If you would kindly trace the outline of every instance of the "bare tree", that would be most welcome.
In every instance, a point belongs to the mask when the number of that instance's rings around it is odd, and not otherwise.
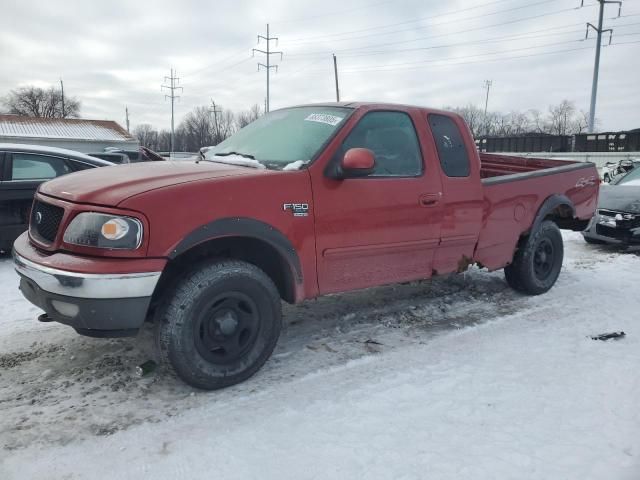
[[[574,103],[564,99],[560,104],[553,106],[553,105],[549,107],[549,113],[550,133],[558,135],[568,135],[572,133],[572,125],[576,111]]]
[[[154,129],[152,125],[144,123],[136,126],[133,131],[134,136],[137,138],[141,145],[152,149],[156,148],[158,132]]]
[[[587,129],[589,121],[589,112],[580,109],[580,112],[576,114],[573,120],[572,125],[572,132],[578,134],[583,133]],[[598,122],[596,118],[596,125]]]
[[[254,121],[262,115],[262,110],[258,104],[254,104],[249,110],[243,111],[237,114],[236,118],[237,128],[239,129],[243,128],[250,123]]]
[[[64,101],[64,116],[62,106],[62,96],[61,91],[52,87],[46,90],[35,86],[28,86],[12,90],[7,96],[2,99],[2,103],[8,113],[26,116],[49,118],[58,118],[79,117],[80,107],[80,101],[73,97],[65,96]]]
[[[484,120],[484,115],[483,110],[471,104],[469,104],[463,107],[444,107],[447,109],[459,114],[463,117],[470,129],[474,137],[485,135]]]
[[[211,145],[214,139],[214,123],[212,120],[210,110],[205,106],[196,107],[189,113],[188,113],[179,125],[179,129],[178,137],[182,137],[181,142],[183,144],[182,151],[198,151],[202,146]]]

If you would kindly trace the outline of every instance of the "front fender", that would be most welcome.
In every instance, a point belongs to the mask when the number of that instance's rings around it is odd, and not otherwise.
[[[218,219],[199,227],[191,232],[170,251],[168,258],[173,259],[190,249],[206,241],[227,237],[245,237],[254,238],[266,242],[282,255],[289,265],[294,275],[296,283],[302,283],[302,269],[300,260],[296,250],[291,242],[282,232],[270,225],[255,219],[240,217]]]

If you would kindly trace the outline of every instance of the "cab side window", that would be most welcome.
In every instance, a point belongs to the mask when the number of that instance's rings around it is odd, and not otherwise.
[[[451,118],[444,115],[436,114],[429,114],[428,120],[435,142],[442,170],[449,177],[468,177],[470,173],[470,164],[468,155],[461,132],[455,123]]]
[[[344,141],[338,153],[341,159],[350,148],[366,148],[374,152],[376,165],[374,172],[368,176],[384,177],[395,176],[419,176],[422,172],[422,157],[416,132],[410,117],[404,112],[380,111],[367,113],[357,124]]]
[[[12,180],[42,180],[51,179],[71,172],[71,170],[63,158],[44,155],[25,153],[12,153]]]

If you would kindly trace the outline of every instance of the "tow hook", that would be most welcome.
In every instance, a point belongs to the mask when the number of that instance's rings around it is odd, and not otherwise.
[[[45,313],[40,315],[36,319],[40,322],[46,323],[55,321],[47,314]]]

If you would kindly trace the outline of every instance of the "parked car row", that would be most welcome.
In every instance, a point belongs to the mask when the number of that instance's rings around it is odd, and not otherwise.
[[[28,226],[34,194],[41,183],[60,176],[87,169],[125,163],[131,163],[151,161],[166,161],[162,156],[142,146],[136,151],[128,151],[107,148],[105,152],[86,154],[71,150],[33,145],[0,143],[0,251],[10,251],[14,241]]]

